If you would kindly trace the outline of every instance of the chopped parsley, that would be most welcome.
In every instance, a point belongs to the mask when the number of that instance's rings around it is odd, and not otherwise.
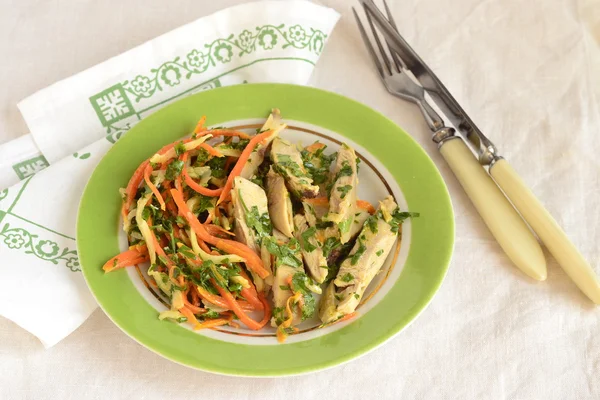
[[[278,287],[282,290],[286,290],[290,291],[291,289],[291,287],[287,285],[281,285]]]
[[[337,152],[330,155],[323,154],[323,153],[327,146],[324,146],[312,153],[306,150],[301,151],[301,155],[303,160],[303,164],[309,175],[312,177],[314,184],[320,184],[324,183],[328,180],[329,176],[330,167],[333,161],[337,157]]]
[[[378,257],[382,255],[384,252],[384,251],[385,250],[381,249],[379,250],[375,253]]]
[[[287,175],[291,175],[295,177],[302,178],[306,177],[306,173],[302,169],[299,164],[292,160],[290,156],[282,154],[276,154],[276,161],[274,165],[277,170],[282,174]]]
[[[355,276],[350,273],[346,273],[341,279],[342,281],[347,283],[353,280]]]
[[[323,245],[323,253],[325,257],[328,257],[331,253],[334,250],[341,246],[341,242],[336,238],[334,237],[330,237],[325,240],[325,241]]]
[[[262,238],[266,237],[270,235],[272,231],[272,227],[268,212],[260,214],[257,205],[252,206],[250,210],[249,210],[244,201],[239,190],[238,191],[238,196],[241,202],[245,212],[245,220],[248,226],[254,229],[258,237],[259,245],[262,241]]]
[[[214,202],[213,198],[207,196],[199,195],[200,200],[198,203],[195,207],[193,211],[196,215],[198,215],[205,211],[207,211],[210,209],[214,208]]]
[[[168,180],[173,180],[178,177],[181,173],[184,166],[184,162],[181,160],[174,160],[168,165],[166,170],[165,177]]]
[[[194,164],[194,166],[201,166],[205,164],[208,160],[210,155],[209,154],[205,149],[201,148],[196,158],[196,160]]]
[[[360,299],[360,296],[356,293],[355,292],[354,296],[356,299]]]
[[[307,252],[311,252],[316,249],[317,249],[317,246],[316,246],[311,243],[310,244],[310,239],[314,236],[317,230],[316,227],[312,227],[304,231],[301,235],[302,241],[302,245],[303,249]]]
[[[205,164],[211,168],[211,176],[218,179],[222,179],[226,177],[227,173],[225,170],[225,165],[227,157],[213,157]]]
[[[298,272],[293,275],[292,280],[292,287],[294,291],[302,293],[303,297],[303,304],[301,308],[302,312],[302,321],[312,317],[314,315],[316,308],[316,302],[314,297],[306,285],[312,283],[310,278],[303,272]]]
[[[351,265],[355,265],[359,260],[362,255],[363,255],[367,248],[365,244],[364,243],[365,237],[361,235],[358,239],[358,242],[359,246],[355,253],[351,255]]]
[[[282,265],[286,265],[297,268],[301,268],[303,265],[302,260],[297,255],[299,251],[299,244],[296,239],[292,239],[286,244],[278,245],[274,237],[270,236],[264,239],[263,243],[269,252],[276,257],[276,267]]]
[[[187,150],[183,142],[177,142],[174,147],[176,155],[179,156],[186,152]]]
[[[285,321],[285,308],[283,307],[275,307],[273,310],[273,317],[274,315],[276,325],[279,325]]]
[[[339,229],[342,234],[347,233],[350,231],[351,223],[352,225],[353,217],[351,216],[346,219],[347,220],[342,220],[338,225]]]
[[[392,233],[397,233],[399,229],[399,227],[406,219],[411,218],[419,217],[420,213],[410,212],[400,212],[398,208],[397,208],[392,215],[392,219],[387,223],[390,225]]]
[[[352,189],[352,186],[350,185],[345,185],[343,186],[337,187],[337,191],[341,193],[340,198],[343,199],[347,196],[348,192]]]
[[[231,283],[228,288],[230,292],[238,292],[242,290],[243,286],[239,283],[235,282],[237,283]]]
[[[347,176],[351,176],[353,172],[351,167],[348,161],[343,161],[342,163],[342,167],[339,171],[336,177],[336,181],[337,180],[342,177]]]
[[[366,226],[369,228],[372,233],[376,234],[378,231],[377,224],[378,226],[378,220],[376,215],[372,215],[366,220],[365,225]]]
[[[231,148],[238,150],[243,150],[249,144],[250,140],[248,139],[239,139],[241,140],[231,143]]]
[[[324,229],[328,228],[333,227],[334,223],[331,221],[320,221],[316,223],[316,228],[319,229]]]
[[[202,315],[203,318],[208,319],[213,319],[218,318],[220,317],[219,313],[213,310],[209,310],[209,311],[203,314]]]

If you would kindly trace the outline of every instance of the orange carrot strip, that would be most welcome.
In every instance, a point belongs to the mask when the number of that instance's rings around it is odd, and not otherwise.
[[[207,224],[209,225],[205,225],[205,226],[210,235],[216,236],[220,234],[224,234],[230,236],[235,236],[235,234],[217,225],[211,224]]]
[[[247,280],[250,286],[251,287],[247,289],[251,291],[253,296],[258,297],[258,293],[256,288],[253,282],[249,277],[247,273],[242,269],[240,271],[240,275]]]
[[[223,157],[223,154],[219,151],[213,147],[206,143],[203,143],[199,145],[199,148],[201,148],[205,150],[209,153],[209,155],[216,157]]]
[[[206,310],[203,308],[196,306],[189,302],[186,296],[184,296],[183,299],[186,308],[187,308],[195,314],[197,314],[205,312]]]
[[[200,120],[198,122],[193,132],[197,134],[205,130],[203,127],[206,120],[206,116],[202,116]]]
[[[230,307],[226,301],[221,297],[217,295],[213,294],[209,292],[205,289],[199,286],[196,286],[197,291],[201,298],[219,307],[230,310]],[[243,310],[248,311],[254,311],[255,309],[249,302],[238,301],[238,303]]]
[[[263,293],[262,293],[258,295],[261,302],[263,305],[263,319],[259,322],[259,326],[262,328],[263,327],[268,323],[272,316],[271,311],[270,305],[268,301]]]
[[[239,176],[253,151],[259,143],[263,141],[271,135],[273,131],[269,130],[254,136],[250,141],[241,154],[234,167],[228,177],[223,191],[220,196],[217,205],[218,205],[229,196],[231,190],[233,185],[233,181],[235,177]]]
[[[254,308],[258,310],[262,310],[264,306],[263,305],[263,304],[256,295],[250,288],[242,288],[241,293],[241,294]]]
[[[318,197],[314,198],[310,198],[304,199],[302,200],[312,205],[321,206],[328,206],[329,204],[329,200],[325,197]]]
[[[253,330],[260,330],[262,327],[259,322],[252,320],[244,311],[230,292],[225,289],[221,287],[211,278],[211,282],[229,306],[229,307],[247,327]]]
[[[198,330],[202,329],[213,328],[213,327],[225,325],[230,323],[230,319],[210,319],[200,323],[194,327],[194,330]]]
[[[210,189],[202,186],[195,182],[189,175],[185,167],[182,173],[185,182],[192,190],[205,196],[212,197],[218,197],[222,192],[224,188]]]
[[[197,291],[192,289],[191,291],[192,301],[191,303],[194,305],[199,306],[200,304],[200,299]]]
[[[138,166],[131,178],[126,187],[126,197],[124,202],[122,206],[121,213],[124,219],[126,219],[134,199],[138,188],[141,183],[146,166],[151,162],[147,159]],[[162,154],[166,152],[175,146],[175,143],[170,143],[165,146],[158,151],[157,154]],[[192,139],[187,139],[188,142]]]
[[[199,239],[198,238],[198,242],[201,249],[210,254],[211,252],[211,251],[207,244],[203,240]]]
[[[258,255],[247,246],[241,243],[232,240],[215,237],[209,234],[204,225],[200,223],[193,213],[189,209],[186,204],[180,191],[176,190],[171,190],[171,195],[178,207],[180,215],[186,219],[192,230],[196,234],[198,238],[206,242],[215,246],[226,253],[235,254],[241,257],[245,258],[247,266],[263,279],[271,273],[264,268],[262,261]]]
[[[269,271],[265,269],[262,261],[258,255],[247,246],[241,243],[232,240],[224,239],[219,239],[215,244],[216,247],[225,252],[231,254],[235,254],[241,257],[245,258],[247,267],[256,273],[257,275],[263,279],[270,275]]]
[[[354,318],[357,314],[356,312],[352,312],[352,313],[344,315],[343,317],[334,322],[334,323],[341,322]]]
[[[283,343],[289,334],[286,332],[286,328],[290,328],[294,318],[292,307],[292,303],[297,301],[301,297],[301,293],[298,292],[291,296],[287,299],[285,308],[287,315],[287,319],[280,324],[277,329],[276,336],[279,343]]]
[[[308,152],[312,153],[315,152],[320,149],[325,147],[324,143],[316,142],[310,145],[305,148]]]
[[[149,160],[145,160],[145,161],[141,163],[135,171],[131,178],[126,187],[126,197],[122,205],[121,212],[123,219],[126,220],[130,209],[134,199],[135,195],[140,184],[144,177],[144,172],[148,164],[149,166]]]
[[[149,164],[145,167],[144,174],[144,179],[146,183],[156,198],[160,205],[161,210],[165,211],[165,203],[163,198],[155,185],[151,182],[150,178],[150,174],[152,170],[152,166]]]
[[[356,203],[357,207],[361,208],[361,209],[365,210],[371,214],[371,215],[375,214],[376,210],[370,202],[363,200],[357,200]]]
[[[144,258],[149,258],[146,245],[142,245],[140,246],[134,246],[134,248],[128,250],[123,252],[107,261],[102,268],[106,272],[110,272],[116,269],[119,269],[128,266],[135,265],[134,261]]]
[[[191,323],[193,326],[195,330],[198,325],[200,325],[199,321],[198,321],[191,310],[186,307],[188,306],[185,306],[177,310],[187,318],[187,322]]]

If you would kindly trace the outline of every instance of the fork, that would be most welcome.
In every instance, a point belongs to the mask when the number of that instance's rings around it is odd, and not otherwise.
[[[401,59],[388,43],[384,47],[367,9],[365,11],[366,17],[377,51],[373,45],[354,7],[353,11],[363,40],[385,87],[390,94],[417,105],[432,133],[432,139],[438,146],[440,152],[448,164],[489,229],[506,254],[519,269],[529,276],[537,280],[545,280],[547,276],[546,261],[541,248],[533,233],[475,157],[463,140],[452,127],[446,126],[443,120],[427,101],[424,88],[412,78]],[[384,0],[385,8],[389,22],[397,30],[396,24],[387,5]]]

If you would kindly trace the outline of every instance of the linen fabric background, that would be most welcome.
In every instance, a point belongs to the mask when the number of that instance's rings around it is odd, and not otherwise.
[[[156,356],[124,335],[99,309],[68,338],[46,351],[37,339],[6,319],[0,319],[0,399],[156,398],[259,399],[585,399],[600,399],[600,339],[598,324],[600,313],[580,292],[548,254],[548,281],[535,283],[514,268],[494,240],[430,140],[428,130],[415,107],[387,95],[369,61],[355,25],[348,0],[320,0],[343,15],[312,75],[311,84],[358,100],[387,115],[419,141],[438,166],[449,187],[456,216],[456,246],[448,276],[433,302],[413,324],[385,345],[353,362],[317,374],[279,379],[247,379],[218,376],[189,369]],[[493,141],[556,218],[596,270],[600,274],[600,141],[596,140],[600,129],[599,97],[600,93],[600,2],[588,0],[388,0],[403,35],[438,75],[475,121]],[[42,2],[28,0],[2,2],[0,16],[0,47],[5,55],[0,66],[0,143],[28,132],[15,103],[40,89],[204,15],[244,1],[226,0],[215,2],[149,0]]]

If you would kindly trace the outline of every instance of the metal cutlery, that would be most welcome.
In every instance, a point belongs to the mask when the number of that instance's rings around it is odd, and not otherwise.
[[[436,76],[401,36],[385,0],[384,5],[387,17],[379,10],[372,0],[358,0],[363,6],[370,29],[379,54],[375,49],[356,11],[354,13],[363,39],[385,86],[391,94],[417,104],[433,134],[432,138],[488,227],[510,259],[524,272],[535,279],[542,280],[546,279],[546,263],[539,244],[527,226],[502,192],[503,191],[573,281],[595,303],[600,305],[600,284],[593,270],[552,217],[504,158],[498,155],[496,147],[476,126]],[[445,126],[444,122],[427,101],[425,93],[429,95],[443,113],[458,130],[477,154],[477,159],[453,128]],[[379,34],[383,36],[386,46],[380,40]],[[408,70],[417,80],[407,74]]]

